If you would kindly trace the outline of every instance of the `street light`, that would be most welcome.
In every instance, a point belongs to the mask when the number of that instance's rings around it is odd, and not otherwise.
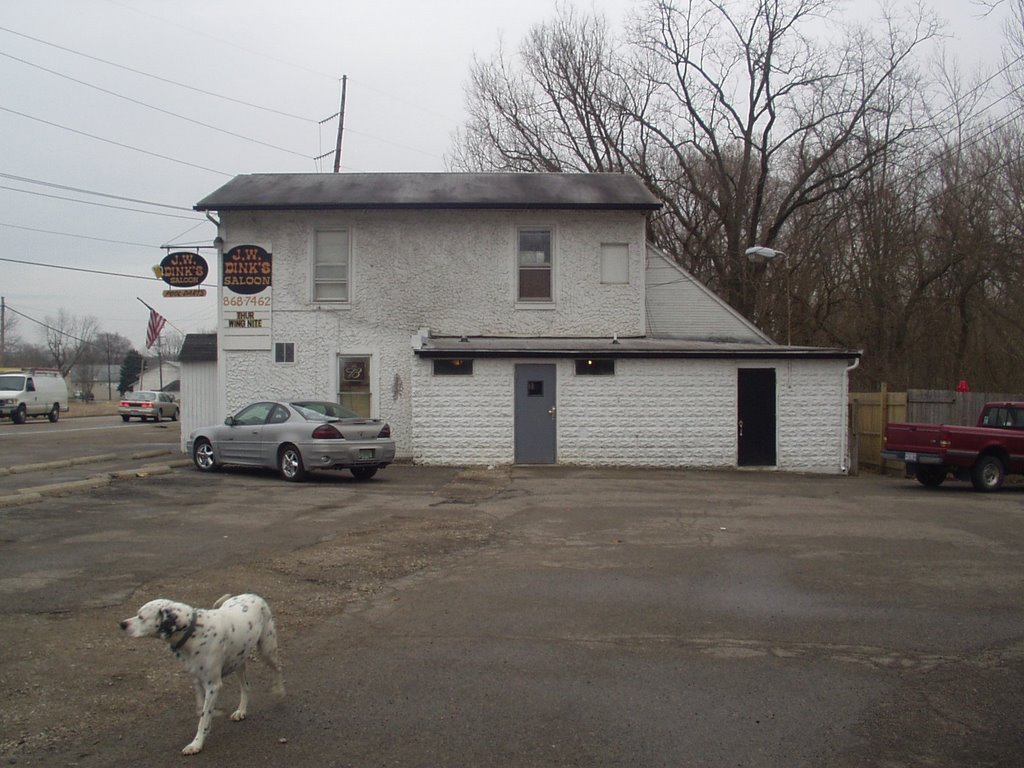
[[[784,259],[788,256],[783,252],[764,246],[754,246],[746,249],[745,254],[749,261],[756,263],[762,263],[779,259]],[[787,324],[787,346],[791,346],[791,302],[790,279],[789,271],[787,268],[786,273]]]

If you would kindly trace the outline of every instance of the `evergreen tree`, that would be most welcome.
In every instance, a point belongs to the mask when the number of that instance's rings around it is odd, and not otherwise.
[[[118,390],[122,394],[129,389],[139,377],[142,370],[143,361],[141,354],[132,348],[125,356],[120,369],[120,379]]]

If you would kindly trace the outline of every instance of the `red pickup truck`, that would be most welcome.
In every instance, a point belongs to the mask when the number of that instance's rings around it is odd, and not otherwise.
[[[937,487],[951,474],[958,479],[970,479],[977,491],[991,492],[1000,489],[1007,474],[1024,473],[1024,402],[1000,402],[985,404],[975,427],[943,425],[896,423],[886,426],[885,447],[881,454],[883,459],[905,462],[907,477],[914,476],[922,485]]]

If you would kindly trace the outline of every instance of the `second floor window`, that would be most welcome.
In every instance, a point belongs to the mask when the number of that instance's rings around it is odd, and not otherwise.
[[[313,282],[313,301],[348,302],[350,297],[350,259],[349,236],[347,229],[316,232],[316,246]]]
[[[553,300],[552,260],[552,233],[550,229],[523,229],[518,230],[518,300],[525,301],[549,302]]]

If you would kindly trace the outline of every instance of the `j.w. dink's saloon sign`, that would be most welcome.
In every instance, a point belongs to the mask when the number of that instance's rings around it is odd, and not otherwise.
[[[199,297],[206,296],[206,290],[198,287],[207,279],[209,272],[209,267],[205,259],[197,253],[187,252],[174,252],[168,254],[154,270],[159,278],[170,287],[163,292],[164,297]]]
[[[223,253],[221,283],[223,287],[221,311],[224,349],[261,350],[271,348],[272,293],[272,255],[269,249],[258,245],[246,244],[233,247]]]

